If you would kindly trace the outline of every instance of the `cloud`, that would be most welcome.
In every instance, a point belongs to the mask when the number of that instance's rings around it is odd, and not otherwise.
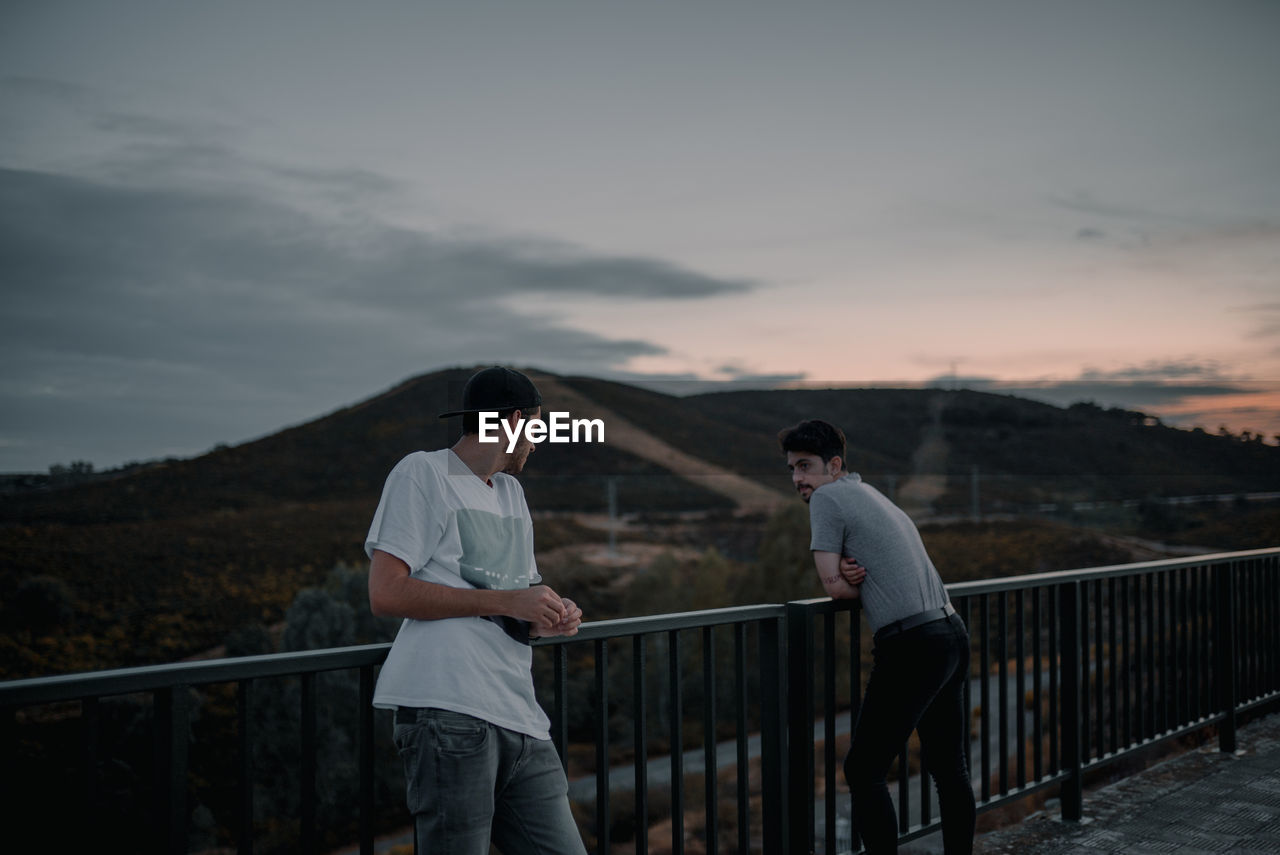
[[[101,468],[130,460],[197,453],[217,443],[251,439],[365,397],[404,377],[448,364],[506,361],[557,371],[621,372],[632,357],[662,355],[664,348],[637,338],[617,338],[513,307],[511,295],[643,300],[697,300],[748,291],[754,283],[709,276],[652,258],[598,255],[552,240],[495,236],[462,238],[392,225],[378,216],[405,201],[402,183],[373,171],[272,163],[244,156],[239,145],[243,129],[220,119],[162,116],[117,107],[111,93],[46,78],[0,78],[0,104],[28,120],[0,135],[0,263],[5,271],[6,307],[0,325],[0,470],[39,469],[72,459],[89,459]]]
[[[78,107],[96,99],[93,90],[81,85],[60,80],[34,76],[11,75],[0,78],[0,93],[6,97],[25,98],[42,101],[56,102]]]
[[[317,214],[272,197],[269,189],[237,184],[218,192],[202,187],[126,185],[26,170],[0,170],[0,264],[6,272],[6,309],[0,325],[0,469],[41,468],[62,459],[91,459],[101,467],[135,459],[199,452],[218,442],[250,438],[361,398],[405,376],[443,364],[506,360],[560,371],[620,369],[631,357],[664,353],[653,343],[583,330],[505,306],[501,297],[531,293],[640,299],[695,299],[740,292],[751,284],[711,277],[654,259],[592,256],[560,243],[502,239],[458,241],[365,219],[355,224]],[[294,172],[289,179],[332,186],[346,183],[379,192],[390,189],[372,174]],[[178,160],[192,152],[165,146],[164,152]]]
[[[1140,206],[1121,202],[1099,201],[1089,193],[1078,192],[1070,196],[1052,194],[1047,198],[1051,205],[1075,212],[1108,219],[1124,221],[1159,222],[1180,221],[1164,213]]]
[[[1067,379],[1010,381],[991,378],[940,376],[929,384],[941,388],[962,388],[1011,395],[1065,407],[1080,402],[1143,412],[1159,418],[1169,424],[1188,428],[1197,426],[1216,431],[1218,424],[1228,423],[1269,435],[1280,431],[1280,384],[1229,377],[1218,363],[1186,359],[1148,362],[1112,370],[1086,368],[1075,378]]]
[[[1239,307],[1231,310],[1236,312],[1247,313],[1256,321],[1255,327],[1245,336],[1250,339],[1257,340],[1280,337],[1280,303],[1271,302]],[[1276,352],[1280,352],[1278,348]]]
[[[1087,367],[1081,371],[1079,381],[1089,383],[1102,383],[1117,382],[1121,383],[1150,382],[1160,383],[1174,381],[1200,380],[1213,381],[1224,379],[1224,375],[1220,365],[1212,361],[1207,362],[1186,359],[1182,360],[1152,360],[1141,364],[1115,369],[1105,370]]]

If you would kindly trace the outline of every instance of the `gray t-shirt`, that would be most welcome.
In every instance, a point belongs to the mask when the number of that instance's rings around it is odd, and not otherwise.
[[[928,555],[915,525],[909,517],[877,490],[864,482],[857,473],[850,473],[815,490],[810,499],[811,550],[835,553],[858,560],[868,571],[861,588],[861,603],[873,631],[902,618],[948,605],[949,599],[942,581]]]

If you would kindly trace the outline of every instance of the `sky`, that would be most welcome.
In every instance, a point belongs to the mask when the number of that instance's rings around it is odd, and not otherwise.
[[[100,469],[246,441],[325,414],[437,368],[498,362],[694,390],[712,383],[747,385],[948,385],[1141,410],[1176,425],[1280,435],[1280,5],[1269,0],[1009,2],[567,2],[560,0],[437,2],[6,0],[0,14],[0,472],[45,471],[50,465],[86,460]]]

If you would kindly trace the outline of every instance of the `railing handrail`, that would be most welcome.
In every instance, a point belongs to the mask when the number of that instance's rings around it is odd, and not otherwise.
[[[584,622],[575,636],[535,639],[532,643],[536,646],[563,644],[591,640],[621,638],[637,635],[668,631],[757,621],[781,617],[786,612],[783,604],[757,604],[754,605],[613,619],[591,622]]]
[[[290,676],[382,664],[392,644],[376,644],[161,664],[57,675],[0,682],[0,706],[20,706],[144,692],[180,685],[200,685],[249,679]],[[576,635],[533,640],[535,647],[718,625],[741,623],[781,617],[785,609],[781,604],[757,605],[634,617],[584,623]]]
[[[967,596],[1011,590],[1048,586],[1070,581],[1088,581],[1126,575],[1151,570],[1170,570],[1280,555],[1280,548],[1265,548],[1260,549],[1198,555],[1123,564],[1009,576],[991,580],[980,580],[947,584],[947,591],[954,596]]]
[[[249,679],[290,676],[382,664],[391,646],[389,642],[356,646],[141,666],[24,679],[0,682],[0,706],[23,706],[151,691],[179,685],[200,685]],[[759,604],[747,606],[613,619],[583,623],[575,636],[534,640],[536,647],[777,618],[785,615],[785,604]],[[1087,581],[1155,569],[1172,569],[1280,555],[1280,548],[1268,548],[1005,577],[1001,579],[953,583],[945,586],[952,596],[966,596],[1058,584],[1074,580]],[[817,598],[793,602],[820,607],[829,601],[836,610],[845,604],[827,598]]]
[[[249,679],[287,676],[353,668],[381,664],[391,646],[390,642],[366,645],[216,659],[133,667],[0,682],[0,706],[19,706],[152,691],[179,685],[200,685]]]

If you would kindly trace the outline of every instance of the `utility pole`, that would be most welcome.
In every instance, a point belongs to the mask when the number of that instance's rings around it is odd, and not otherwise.
[[[617,506],[617,490],[615,478],[609,477],[606,482],[607,486],[607,497],[609,516],[608,537],[608,554],[610,558],[616,557],[616,540]]]
[[[979,468],[978,464],[973,464],[971,468],[971,515],[974,520],[981,520],[980,500],[979,477]]]

